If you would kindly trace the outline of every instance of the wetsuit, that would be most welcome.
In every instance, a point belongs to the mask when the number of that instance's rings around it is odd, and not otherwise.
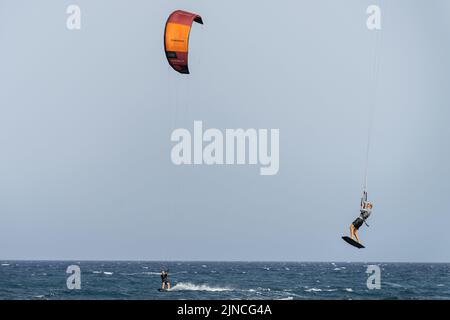
[[[163,272],[162,274],[161,272],[161,280],[163,284],[167,285],[169,281],[168,280],[168,276],[167,272]]]
[[[353,223],[352,223],[356,230],[358,230],[362,225],[368,219],[372,212],[372,210],[367,208],[363,208],[365,209],[360,209],[360,216],[356,219],[355,219]]]

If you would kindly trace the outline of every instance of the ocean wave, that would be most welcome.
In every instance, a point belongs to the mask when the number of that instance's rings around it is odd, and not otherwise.
[[[143,272],[139,274],[152,275],[158,275],[158,276],[162,274],[158,272],[154,272],[148,271],[150,272]]]
[[[100,274],[109,275],[113,275],[114,273],[115,272],[100,271],[95,270],[91,272],[94,274]]]
[[[405,288],[404,286],[396,283],[387,282],[383,282],[383,284],[388,285],[395,288]]]
[[[205,284],[199,284],[199,285],[188,282],[182,283],[184,282],[180,282],[173,286],[169,291],[199,291],[218,292],[229,291],[233,291],[233,289],[224,287],[212,287]]]
[[[348,292],[353,292],[353,289],[351,288],[345,288],[344,290]]]
[[[322,290],[323,289],[315,288],[309,288],[311,289],[306,289],[303,291],[308,292],[321,292]]]
[[[272,290],[269,288],[265,288],[259,287],[255,289],[250,289],[242,290],[240,291],[253,292],[259,293],[264,292],[269,292]]]
[[[336,289],[326,289],[314,288],[311,288],[303,290],[306,292],[334,292],[338,290]]]
[[[153,272],[147,271],[149,272],[142,272],[126,273],[120,273],[120,275],[128,276],[141,275],[158,275],[159,277],[160,273],[158,272]]]

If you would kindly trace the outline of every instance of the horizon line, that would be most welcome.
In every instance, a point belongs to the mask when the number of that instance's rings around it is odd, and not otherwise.
[[[331,260],[327,261],[321,260],[303,260],[305,261],[295,260],[205,260],[201,259],[185,260],[163,260],[165,259],[157,260],[133,259],[24,259],[21,258],[17,259],[0,259],[0,262],[138,262],[177,263],[181,262],[210,263],[386,263],[399,264],[403,263],[407,264],[450,264],[450,262],[442,261],[360,261],[353,261]]]

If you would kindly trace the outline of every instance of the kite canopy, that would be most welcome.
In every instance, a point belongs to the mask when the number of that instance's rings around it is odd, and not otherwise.
[[[183,74],[189,74],[188,63],[188,52],[189,36],[192,25],[194,21],[200,24],[204,24],[200,15],[180,10],[176,10],[170,15],[166,23],[164,39],[165,51],[168,62],[173,69]]]

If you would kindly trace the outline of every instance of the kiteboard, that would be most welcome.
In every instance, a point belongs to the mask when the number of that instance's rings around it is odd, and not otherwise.
[[[354,240],[347,236],[343,236],[342,239],[351,245],[355,247],[360,249],[365,248],[362,244]]]
[[[169,291],[169,289],[165,289],[160,288],[156,289],[161,292],[165,292]]]

